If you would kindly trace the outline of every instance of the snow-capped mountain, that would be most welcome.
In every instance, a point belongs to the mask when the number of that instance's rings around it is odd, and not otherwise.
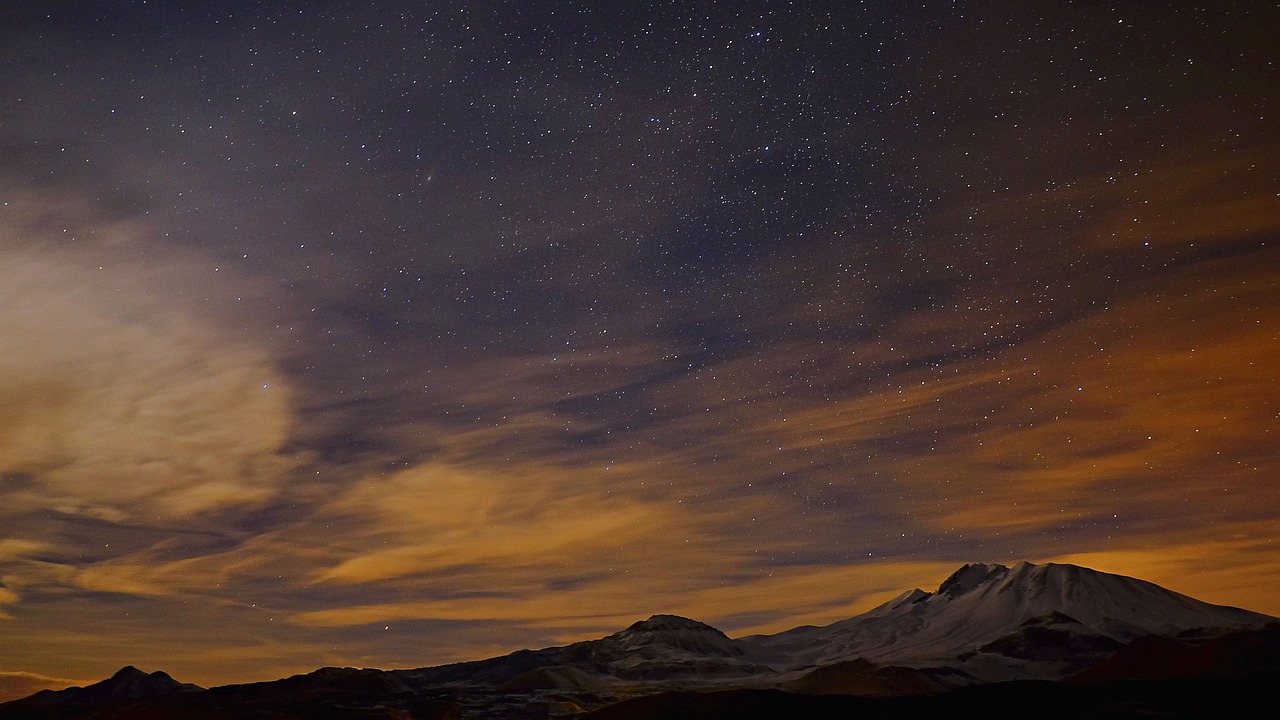
[[[499,658],[419,670],[394,671],[411,683],[484,684],[498,685],[540,678],[551,681],[545,670],[554,668],[556,683],[567,671],[580,678],[583,672],[608,683],[691,678],[712,682],[718,679],[766,675],[776,672],[773,663],[786,663],[786,655],[750,642],[732,640],[721,631],[707,624],[674,615],[656,615],[603,638],[534,651],[524,650]]]
[[[1050,692],[1088,703],[1075,717],[1095,717],[1112,701],[1099,694],[1096,708],[1087,688],[1093,682],[1176,678],[1177,685],[1135,685],[1128,705],[1178,711],[1180,704],[1163,699],[1188,678],[1208,678],[1242,697],[1269,693],[1280,666],[1280,620],[1258,613],[1205,603],[1144,581],[1070,565],[1020,563],[1014,566],[979,564],[962,566],[934,592],[912,590],[868,612],[824,627],[800,627],[777,634],[732,638],[708,624],[672,615],[656,615],[602,638],[471,662],[407,670],[327,668],[281,680],[202,690],[159,673],[145,674],[129,666],[98,685],[36,695],[0,706],[0,718],[109,717],[115,720],[197,716],[215,720],[252,715],[311,717],[337,706],[376,717],[405,715],[424,718],[575,717],[619,702],[621,717],[670,717],[665,700],[635,716],[625,701],[667,692],[686,717],[698,702],[729,702],[739,697],[753,713],[761,701],[787,709],[770,716],[805,716],[808,709],[855,716],[868,707],[818,701],[843,695],[905,699],[888,717],[918,717],[967,700],[982,705],[983,695],[948,692],[961,687],[1018,679],[1067,680],[1071,683],[1016,684],[1001,697]]]
[[[611,675],[643,677],[684,668],[691,672],[748,673],[766,670],[768,661],[785,661],[785,656],[752,643],[732,640],[721,631],[704,623],[674,615],[656,615],[599,640],[575,644],[564,648],[561,659],[570,664],[588,659],[598,667],[607,668]]]
[[[625,629],[592,643],[595,656],[609,655],[616,662],[630,663],[637,659],[657,657],[674,658],[678,657],[699,658],[711,657],[730,658],[744,657],[749,654],[749,650],[732,640],[721,631],[705,623],[674,615],[655,615],[646,620],[638,621]]]
[[[1106,657],[1141,635],[1171,636],[1196,628],[1260,627],[1275,618],[1235,608],[1208,604],[1144,581],[1066,564],[1037,565],[1024,562],[1011,567],[995,564],[972,564],[961,567],[933,593],[915,589],[861,615],[823,627],[800,627],[774,635],[743,638],[785,654],[794,665],[819,665],[856,658],[916,666],[953,664],[958,660],[982,679],[1004,679],[1030,667],[1034,677],[1062,676],[1079,664]]]
[[[915,589],[859,616],[824,627],[802,627],[776,634],[732,639],[710,625],[674,615],[656,615],[601,639],[424,671],[404,671],[412,682],[503,684],[541,668],[573,668],[616,687],[618,683],[675,681],[716,685],[749,677],[766,682],[786,682],[819,667],[860,659],[880,665],[948,671],[933,675],[952,686],[1022,678],[1061,679],[1101,662],[1135,638],[1150,635],[1168,637],[1196,628],[1260,627],[1275,618],[1239,609],[1208,604],[1140,580],[1065,564],[1023,564],[973,564],[962,566],[933,593]]]

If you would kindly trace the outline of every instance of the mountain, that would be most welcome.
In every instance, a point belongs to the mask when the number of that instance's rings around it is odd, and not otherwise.
[[[45,720],[97,717],[141,718],[146,715],[133,716],[127,708],[149,707],[151,703],[177,697],[202,695],[206,690],[196,685],[178,682],[166,673],[161,671],[146,673],[130,665],[122,668],[108,679],[83,687],[73,687],[58,691],[44,690],[22,699],[0,704],[0,717],[18,720],[36,719]]]
[[[403,681],[416,686],[431,685],[498,686],[536,670],[552,668],[573,668],[575,677],[582,675],[594,678],[593,686],[608,687],[637,682],[670,680],[678,678],[704,683],[774,674],[776,665],[786,665],[786,655],[752,642],[731,639],[718,629],[697,621],[673,615],[654,615],[606,637],[542,650],[523,650],[498,658],[417,670],[394,671]]]
[[[656,615],[600,640],[584,642],[565,647],[560,657],[566,665],[584,663],[615,678],[638,680],[667,678],[676,675],[690,675],[705,679],[714,676],[746,676],[772,672],[771,662],[786,661],[781,654],[750,642],[732,640],[721,631],[704,623],[673,615]]]
[[[194,684],[180,683],[161,670],[148,674],[130,665],[124,667],[106,680],[84,687],[73,687],[57,691],[42,691],[26,699],[36,704],[51,705],[88,705],[117,700],[134,700],[151,698],[177,693],[198,692],[204,689]]]
[[[1184,633],[1172,638],[1155,636],[1141,637],[1123,647],[1105,661],[1068,679],[1072,683],[1100,683],[1133,680],[1166,680],[1212,676],[1217,677],[1255,673],[1280,673],[1280,622],[1273,622],[1263,627],[1213,633]]]
[[[397,673],[402,681],[413,686],[499,686],[538,669],[571,668],[577,685],[614,689],[630,683],[665,682],[719,686],[745,679],[783,683],[818,668],[855,660],[914,669],[932,669],[929,680],[915,686],[956,686],[1017,679],[1062,679],[1102,662],[1138,636],[1170,637],[1199,628],[1261,627],[1275,618],[1239,609],[1208,604],[1141,580],[1065,564],[1023,563],[1008,567],[996,564],[969,564],[958,569],[933,592],[914,589],[866,613],[825,627],[804,626],[776,634],[732,639],[711,625],[672,615],[656,615],[606,637],[561,647],[520,651],[500,658]],[[863,674],[846,682],[872,688],[882,681]],[[528,676],[543,684],[555,684],[546,673]],[[838,670],[829,670],[819,684],[833,682]]]
[[[819,667],[793,680],[785,682],[780,687],[799,693],[815,695],[852,695],[864,697],[898,697],[933,694],[948,689],[950,683],[932,673],[916,669],[894,666],[880,666],[867,660],[860,658],[854,660],[840,661]]]
[[[1258,613],[1205,603],[1144,581],[1070,565],[1020,563],[1016,565],[972,564],[959,568],[933,592],[914,589],[866,613],[823,627],[804,626],[776,634],[733,638],[708,624],[673,615],[655,615],[602,638],[471,662],[406,670],[327,668],[271,682],[203,689],[128,666],[104,682],[0,704],[0,719],[129,720],[176,717],[222,720],[235,717],[488,718],[666,717],[931,716],[963,707],[1042,705],[1038,717],[1139,717],[1148,712],[1174,717],[1213,716],[1199,695],[1230,694],[1234,701],[1263,696],[1280,678],[1280,620]]]
[[[857,658],[916,667],[942,665],[963,670],[982,682],[1027,678],[1059,679],[1107,657],[1139,636],[1170,637],[1197,628],[1261,627],[1275,618],[1241,609],[1208,604],[1144,581],[1066,564],[1037,565],[1024,562],[1011,567],[995,564],[968,564],[956,571],[933,593],[915,589],[861,615],[823,627],[804,626],[773,635],[754,636],[742,639],[784,654],[794,666],[817,666]]]

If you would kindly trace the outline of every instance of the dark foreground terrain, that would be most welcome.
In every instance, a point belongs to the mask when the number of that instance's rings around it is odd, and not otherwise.
[[[774,689],[697,692],[667,692],[625,700],[588,712],[573,709],[602,700],[577,693],[548,696],[531,693],[440,692],[383,694],[370,691],[274,693],[256,692],[249,686],[176,694],[146,699],[119,699],[87,705],[52,705],[23,701],[0,706],[0,718],[42,720],[158,720],[164,718],[190,718],[194,720],[268,719],[273,720],[386,719],[447,720],[469,718],[581,718],[585,720],[650,720],[684,718],[707,720],[778,720],[792,718],[882,720],[966,717],[998,719],[1035,717],[1039,720],[1123,720],[1144,718],[1193,719],[1262,717],[1280,684],[1280,672],[1223,677],[1168,680],[1127,680],[1091,685],[1021,681],[958,689],[925,697],[875,698],[840,695],[806,695]]]
[[[1035,718],[1039,720],[1117,720],[1164,718],[1180,720],[1261,717],[1271,705],[1280,672],[1238,677],[1172,681],[1130,681],[1085,687],[1056,682],[1019,681],[955,690],[931,696],[900,698],[795,695],[773,690],[696,693],[668,693],[625,701],[585,715],[586,720],[655,720],[659,718],[700,718],[704,720],[779,720],[783,718],[806,718],[810,720],[905,720],[913,718],[977,717],[987,719]]]

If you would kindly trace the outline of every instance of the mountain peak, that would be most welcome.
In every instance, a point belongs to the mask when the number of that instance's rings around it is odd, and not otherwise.
[[[604,639],[608,645],[625,654],[638,653],[642,655],[655,657],[673,652],[679,655],[726,658],[742,657],[747,653],[720,630],[704,623],[677,615],[654,615]]]
[[[1010,572],[1008,567],[998,564],[965,564],[944,581],[939,587],[938,594],[953,598],[967,593],[994,580],[1002,578]],[[1018,569],[1024,564],[1020,563]]]
[[[125,681],[134,679],[145,678],[147,674],[131,664],[124,666],[110,677],[109,681]]]
[[[202,690],[199,686],[179,682],[163,671],[157,671],[149,674],[132,665],[125,665],[108,679],[83,687],[73,687],[56,691],[44,691],[31,697],[40,705],[88,704],[123,699],[142,699],[177,693],[196,692]]]
[[[147,673],[131,665],[125,665],[110,678],[84,689],[87,692],[114,697],[138,698],[194,690],[197,686],[181,683],[162,671]]]
[[[759,644],[789,652],[801,661],[816,664],[862,657],[875,662],[932,662],[947,658],[982,656],[965,669],[973,674],[992,673],[988,679],[1002,679],[1001,663],[1021,667],[1031,660],[1028,647],[1073,653],[1086,660],[1145,634],[1170,637],[1189,629],[1263,625],[1272,618],[1240,609],[1211,605],[1140,580],[1068,564],[1018,562],[1011,567],[999,564],[965,564],[949,576],[934,593],[911,592],[856,617],[822,628],[799,628],[776,635],[754,638]]]
[[[681,631],[711,632],[722,635],[724,634],[717,629],[704,623],[677,615],[665,614],[655,614],[646,620],[638,621],[629,626],[624,632],[642,632],[647,633]]]

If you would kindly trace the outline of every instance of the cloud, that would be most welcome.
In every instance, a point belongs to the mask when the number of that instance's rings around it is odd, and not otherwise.
[[[0,584],[0,620],[11,620],[14,618],[4,610],[2,606],[16,604],[19,600],[18,594],[12,590]]]
[[[678,458],[670,465],[620,464],[608,470],[514,462],[498,466],[433,462],[386,476],[372,476],[339,490],[306,525],[286,532],[294,544],[325,548],[317,557],[342,558],[313,571],[315,604],[292,613],[290,622],[317,630],[409,621],[500,622],[526,628],[547,628],[558,641],[607,633],[654,612],[672,612],[711,621],[741,617],[734,629],[749,632],[783,629],[799,622],[835,622],[903,591],[903,585],[947,574],[950,562],[776,563],[758,554],[759,532],[770,532],[767,522],[757,527],[753,519],[777,510],[768,497],[742,497],[728,503],[687,503],[663,490],[662,473],[680,473]],[[773,538],[771,552],[785,552],[788,540]],[[659,487],[647,493],[639,478],[646,478]],[[388,600],[368,603],[370,592]],[[365,589],[356,595],[344,591],[356,585]]]
[[[884,350],[897,336],[840,344],[779,343],[745,358],[627,388],[664,420],[623,436],[578,450],[573,463],[555,450],[554,435],[566,425],[550,411],[516,414],[475,430],[438,429],[442,460],[386,476],[369,476],[333,496],[316,518],[348,540],[312,577],[323,587],[370,586],[391,597],[381,602],[328,600],[290,616],[306,628],[340,628],[391,621],[491,621],[552,628],[565,637],[585,636],[647,612],[666,610],[707,619],[738,612],[759,630],[840,619],[905,588],[898,581],[943,574],[953,564],[923,558],[1014,560],[1047,555],[1064,546],[1104,551],[1118,543],[1194,543],[1180,534],[1190,511],[1201,525],[1269,515],[1271,488],[1261,471],[1275,454],[1257,439],[1275,425],[1267,360],[1279,351],[1267,320],[1280,305],[1259,257],[1227,255],[1156,273],[1134,291],[975,355],[897,368],[891,377],[862,379],[856,359],[892,367]],[[879,547],[893,547],[922,562],[850,562]],[[489,396],[459,375],[473,405],[497,402],[505,388]],[[609,415],[583,413],[572,418],[592,428],[609,427]],[[1239,596],[1256,605],[1261,596],[1247,582]],[[629,369],[613,376],[620,387],[638,375]],[[600,471],[614,455],[637,459]],[[502,362],[494,360],[483,372],[502,376]],[[796,368],[796,356],[812,358],[813,368]],[[854,494],[858,502],[819,502]],[[607,397],[608,382],[591,388]]]
[[[315,579],[322,583],[364,583],[475,565],[589,567],[603,545],[630,545],[691,520],[678,510],[659,511],[658,507],[621,495],[609,495],[606,470],[587,471],[516,464],[501,467],[457,466],[433,463],[384,476],[367,477],[344,489],[317,514],[314,523],[339,523],[351,539],[365,539],[354,555],[320,571]]]
[[[46,543],[35,541],[10,538],[0,539],[0,562],[4,562],[23,557],[42,550],[48,547]]]
[[[156,252],[147,245],[145,227],[123,222],[94,221],[76,207],[19,195],[5,210],[0,249],[0,475],[19,481],[6,488],[6,512],[45,509],[115,521],[141,517],[179,518],[224,507],[258,504],[271,496],[292,462],[280,454],[292,424],[290,391],[265,351],[250,339],[237,337],[198,310],[208,298],[192,257]]]
[[[52,677],[24,671],[0,671],[0,702],[23,698],[45,689],[58,690],[73,686],[90,684],[89,681]]]
[[[1120,173],[1096,182],[1098,192],[1111,196],[1119,207],[1091,228],[1092,241],[1097,248],[1134,246],[1144,243],[1158,246],[1203,243],[1227,243],[1280,230],[1280,199],[1274,191],[1274,178],[1280,169],[1280,147],[1272,146],[1222,158],[1205,158],[1162,167],[1146,173]]]
[[[1280,572],[1280,562],[1274,553],[1274,539],[1280,531],[1280,522],[1271,519],[1224,524],[1203,530],[1190,531],[1178,542],[1153,538],[1128,545],[1049,557],[1046,561],[1070,563],[1143,579],[1210,603],[1230,605],[1280,617],[1280,605],[1274,591],[1274,579]]]
[[[921,475],[952,481],[961,497],[935,518],[938,524],[972,527],[1043,526],[1061,524],[1063,510],[1094,516],[1118,513],[1133,519],[1162,515],[1169,531],[1179,524],[1172,519],[1192,501],[1197,512],[1257,513],[1257,500],[1271,491],[1257,469],[1271,464],[1277,454],[1258,439],[1276,428],[1275,388],[1267,370],[1280,347],[1267,319],[1280,309],[1280,301],[1253,257],[1201,264],[1190,270],[1200,279],[1192,292],[1182,277],[1067,326],[1034,344],[1009,350],[1008,366],[1020,368],[1002,382],[989,383],[959,406],[943,401],[948,411],[968,414],[972,430],[940,441],[937,452],[916,462]],[[941,418],[927,416],[925,427]]]
[[[590,637],[615,630],[652,613],[670,612],[715,623],[723,619],[733,623],[725,628],[739,634],[781,631],[802,623],[827,624],[863,612],[913,587],[933,587],[955,569],[955,563],[900,561],[848,565],[787,567],[768,572],[749,572],[739,560],[726,563],[713,554],[696,552],[672,555],[660,552],[654,565],[623,567],[568,591],[529,584],[521,593],[367,604],[303,612],[293,617],[293,622],[313,629],[414,620],[495,621],[559,629],[560,639]]]

